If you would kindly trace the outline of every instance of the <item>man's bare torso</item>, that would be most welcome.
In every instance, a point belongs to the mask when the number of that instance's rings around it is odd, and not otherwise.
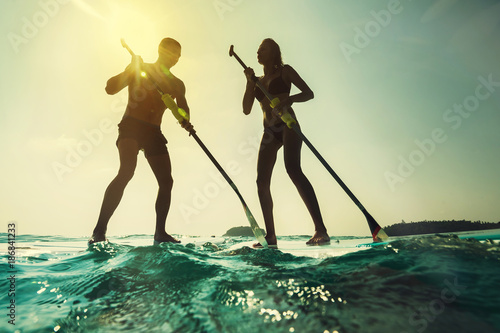
[[[166,109],[165,105],[162,100],[159,92],[149,78],[137,74],[137,77],[131,79],[128,86],[129,92],[128,104],[124,116],[125,117],[129,116],[160,126],[163,114]],[[158,84],[162,91],[169,94],[174,98],[180,95],[179,91],[182,83],[178,78],[172,75],[169,77],[158,69],[154,64],[143,64],[142,68],[147,74],[151,78]]]

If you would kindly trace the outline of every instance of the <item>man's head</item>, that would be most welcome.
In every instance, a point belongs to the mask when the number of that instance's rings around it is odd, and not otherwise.
[[[178,61],[181,55],[181,45],[175,40],[171,38],[164,38],[161,42],[158,48],[159,57],[158,58],[158,62],[164,65],[168,68],[173,67]]]

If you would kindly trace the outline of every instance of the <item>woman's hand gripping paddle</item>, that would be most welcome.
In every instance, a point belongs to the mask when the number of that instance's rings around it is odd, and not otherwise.
[[[350,190],[324,159],[307,138],[306,138],[297,125],[296,121],[285,109],[282,114],[281,119],[286,123],[288,127],[293,129],[302,139],[333,177],[363,213],[366,219],[372,234],[373,241],[378,242],[383,241],[387,241],[389,237],[388,236],[376,221],[368,212],[361,203]],[[251,78],[271,103],[271,107],[273,108],[279,104],[279,99],[272,96],[262,84],[255,75]],[[234,46],[231,44],[229,51],[229,57],[233,56],[241,65],[245,70],[247,67],[238,55],[234,51]]]

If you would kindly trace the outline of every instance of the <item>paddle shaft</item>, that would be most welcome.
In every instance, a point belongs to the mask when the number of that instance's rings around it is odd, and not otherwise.
[[[231,187],[235,192],[240,200],[243,207],[248,220],[255,237],[264,248],[267,248],[268,246],[267,242],[262,232],[250,210],[238,189],[234,182],[233,182],[229,176],[215,158],[202,141],[196,133],[193,128],[189,133],[195,140],[206,154]]]
[[[267,248],[267,242],[261,230],[242,196],[237,187],[222,167],[214,157],[205,145],[198,136],[193,130],[190,134],[195,140],[206,154],[231,187],[234,190],[241,202],[246,214],[253,232],[256,238],[260,243],[263,247]]]

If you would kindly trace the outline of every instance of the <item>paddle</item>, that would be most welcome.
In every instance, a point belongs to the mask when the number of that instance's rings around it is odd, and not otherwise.
[[[300,130],[295,119],[290,114],[287,110],[282,110],[281,119],[286,123],[288,127],[292,129],[297,133],[323,165],[362,212],[367,220],[374,242],[386,241],[389,237],[388,236],[376,221],[346,185],[329,165],[316,149]],[[251,78],[271,103],[271,107],[276,107],[280,102],[279,98],[273,97],[262,84],[255,75]],[[234,51],[234,46],[232,44],[229,50],[229,57],[233,56],[242,66],[245,70],[247,67],[238,55]]]
[[[198,136],[193,127],[189,131],[190,136],[192,136],[209,158],[224,178],[230,185],[236,193],[242,204],[253,233],[258,241],[264,248],[268,247],[267,242],[255,219],[239,191],[234,183]],[[178,107],[176,103],[170,95],[164,92],[155,80],[144,71],[142,71],[140,75],[147,77],[153,84],[161,96],[162,100],[167,108],[169,108],[176,119],[181,123],[185,121],[189,121],[189,115],[183,109]],[[122,38],[121,41],[122,46],[134,57],[134,53]]]

